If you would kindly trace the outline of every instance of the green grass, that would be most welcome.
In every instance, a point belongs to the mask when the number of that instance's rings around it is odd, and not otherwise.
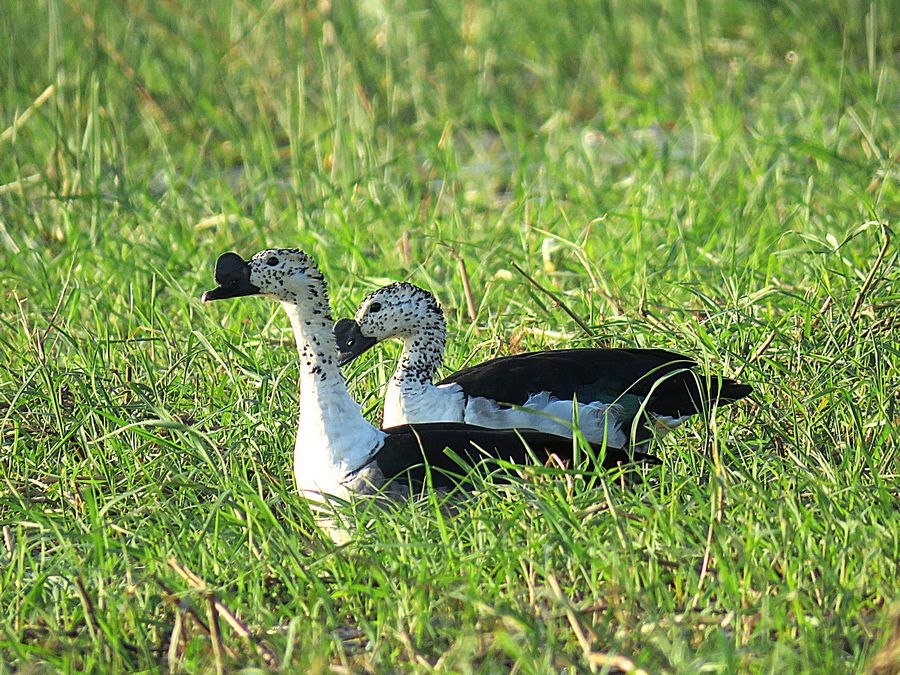
[[[0,13],[0,434],[0,672],[215,669],[213,645],[189,617],[170,653],[180,603],[206,617],[207,601],[166,563],[172,557],[195,572],[291,670],[603,670],[617,654],[649,672],[845,672],[862,670],[889,638],[893,604],[900,600],[900,378],[898,253],[889,229],[898,218],[896,19],[887,0],[777,3],[697,0],[578,2],[227,2],[6,0]],[[694,355],[708,368],[753,384],[752,398],[663,439],[654,449],[664,460],[644,484],[627,489],[590,473],[573,481],[532,472],[508,489],[484,486],[457,517],[445,517],[429,499],[374,518],[362,513],[356,542],[338,549],[319,533],[290,479],[297,374],[288,323],[273,304],[259,299],[201,306],[216,256],[227,249],[247,254],[271,245],[299,246],[316,257],[328,277],[336,316],[348,314],[365,293],[388,280],[410,279],[438,294],[452,328],[447,368],[518,350],[591,344],[666,347]],[[389,345],[349,369],[350,387],[372,417],[398,348]],[[263,665],[259,656],[223,624],[226,666]],[[558,295],[594,332],[594,339],[513,270],[515,262]],[[470,322],[457,257],[465,262],[479,314]],[[558,240],[546,263],[541,251],[548,236]],[[177,594],[169,603],[158,581]]]

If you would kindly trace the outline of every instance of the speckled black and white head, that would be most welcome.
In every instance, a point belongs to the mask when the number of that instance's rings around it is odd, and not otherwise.
[[[303,339],[298,341],[301,359],[301,369],[307,367],[324,377],[328,376],[319,366],[335,361],[334,339],[331,330],[332,321],[328,303],[325,280],[312,258],[299,249],[280,248],[260,251],[247,262],[235,253],[224,253],[217,261],[215,275],[218,287],[203,294],[202,300],[207,301],[253,295],[262,295],[279,301],[284,306],[295,330],[303,335]]]
[[[446,338],[446,324],[440,305],[432,294],[421,288],[406,282],[399,282],[381,288],[369,294],[359,306],[354,319],[342,319],[335,324],[334,330],[338,345],[341,366],[348,363],[381,341],[397,338],[408,342],[411,349],[425,348],[432,353],[436,352],[442,356]]]
[[[299,249],[282,248],[264,250],[255,254],[249,261],[245,261],[235,253],[224,253],[217,261],[215,275],[219,287],[203,294],[202,300],[207,301],[252,295],[264,295],[283,302],[310,301],[315,303],[324,296],[325,280],[312,258]]]

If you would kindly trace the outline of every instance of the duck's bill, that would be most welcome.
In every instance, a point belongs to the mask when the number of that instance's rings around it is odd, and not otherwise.
[[[345,318],[336,322],[333,329],[339,352],[339,365],[343,366],[349,363],[375,345],[379,340],[363,335],[358,324],[355,320]]]
[[[219,286],[214,289],[204,292],[201,298],[202,302],[259,294],[261,289],[250,282],[250,265],[236,254],[230,252],[221,255],[217,261],[215,271],[215,278]]]

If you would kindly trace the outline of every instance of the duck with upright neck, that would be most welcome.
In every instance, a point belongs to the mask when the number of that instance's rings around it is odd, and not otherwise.
[[[573,459],[573,442],[569,439],[536,431],[493,430],[459,423],[416,424],[378,430],[364,418],[357,403],[349,396],[339,365],[324,277],[311,257],[298,249],[265,249],[246,261],[234,253],[225,253],[216,261],[215,276],[218,287],[203,294],[203,302],[260,294],[280,302],[290,320],[299,352],[299,420],[294,453],[293,469],[297,490],[316,502],[325,496],[344,498],[397,486],[405,493],[424,484],[428,467],[432,468],[430,484],[438,488],[452,488],[461,482],[461,467],[454,455],[468,465],[500,459],[522,465],[533,458],[543,462],[552,455],[565,461]],[[633,461],[659,461],[649,455],[608,447],[593,447],[603,466],[609,468]]]
[[[343,366],[383,340],[402,339],[403,347],[395,373],[388,382],[384,406],[383,426],[442,421],[465,422],[491,428],[532,428],[570,437],[575,423],[588,441],[624,447],[631,441],[642,444],[656,432],[671,430],[713,403],[726,404],[747,396],[753,388],[726,378],[701,376],[696,370],[696,362],[680,354],[658,349],[571,349],[534,352],[498,358],[461,370],[434,384],[435,375],[443,359],[446,340],[446,323],[438,302],[430,292],[403,281],[371,292],[359,305],[354,319],[340,319],[334,327]]]

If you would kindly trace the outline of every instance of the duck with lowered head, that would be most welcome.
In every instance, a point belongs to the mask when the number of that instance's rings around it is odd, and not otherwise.
[[[358,306],[354,319],[341,319],[334,326],[340,352],[340,365],[346,365],[379,342],[390,339],[402,339],[403,347],[395,373],[389,381],[385,397],[383,421],[384,427],[410,423],[448,421],[465,422],[491,428],[533,428],[571,437],[576,412],[579,429],[588,441],[623,447],[633,440],[637,445],[649,439],[653,432],[671,430],[713,403],[727,404],[747,396],[753,388],[724,377],[706,377],[696,371],[697,363],[683,355],[659,349],[573,349],[538,351],[493,359],[454,373],[434,385],[435,374],[443,359],[447,333],[444,316],[433,294],[410,283],[400,281],[371,292]]]

